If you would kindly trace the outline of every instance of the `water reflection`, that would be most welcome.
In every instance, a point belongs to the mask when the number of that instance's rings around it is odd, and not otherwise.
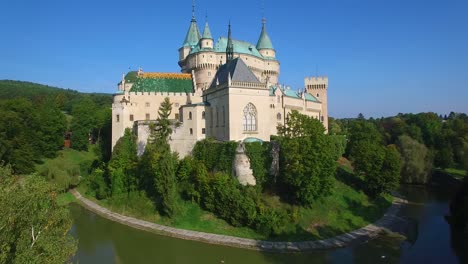
[[[71,233],[80,240],[78,250],[73,262],[86,263],[255,263],[420,263],[457,263],[457,257],[452,249],[451,245],[460,255],[467,251],[467,244],[460,244],[456,238],[456,232],[451,235],[451,231],[444,217],[448,212],[448,204],[453,192],[449,190],[432,189],[423,187],[404,186],[400,189],[402,194],[407,197],[410,203],[403,211],[404,216],[409,217],[414,223],[416,229],[410,240],[404,241],[398,236],[388,235],[377,238],[365,244],[341,249],[314,252],[303,254],[276,254],[259,252],[177,239],[161,236],[131,228],[100,217],[75,204],[70,206],[73,217],[75,221]],[[466,260],[466,252],[463,258],[459,260]]]

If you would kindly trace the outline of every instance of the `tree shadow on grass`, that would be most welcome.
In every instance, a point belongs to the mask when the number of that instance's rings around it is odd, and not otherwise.
[[[346,170],[342,167],[338,167],[336,173],[336,179],[344,183],[349,186],[358,191],[362,191],[364,192],[365,190],[364,185],[365,187],[364,181],[351,172]]]

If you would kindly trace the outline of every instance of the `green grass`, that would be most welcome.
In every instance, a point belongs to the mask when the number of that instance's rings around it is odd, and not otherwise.
[[[86,176],[89,168],[96,157],[94,151],[79,151],[72,149],[65,149],[57,152],[57,157],[50,159],[44,159],[42,164],[36,165],[36,170],[38,173],[57,185],[62,190],[67,190],[70,185],[78,184],[80,176]]]
[[[448,168],[441,170],[448,174],[454,177],[458,177],[458,178],[462,177],[466,177],[467,176],[467,172],[465,170],[453,168]]]
[[[56,199],[59,206],[65,206],[76,201],[76,199],[70,192],[66,192],[58,195]]]
[[[284,233],[274,237],[267,237],[249,228],[243,227],[233,227],[225,221],[218,218],[213,214],[202,209],[198,204],[187,201],[181,201],[178,212],[172,219],[161,216],[157,213],[151,200],[141,193],[111,199],[97,200],[86,194],[86,187],[81,185],[77,188],[81,193],[101,205],[115,212],[164,225],[185,229],[248,238],[264,240],[289,241],[312,240],[328,238],[363,227],[379,219],[392,203],[392,197],[388,194],[372,200],[362,192],[355,189],[341,181],[337,179],[333,194],[318,200],[309,207],[294,206],[281,201],[279,197],[266,194],[262,194],[262,201],[268,206],[287,212],[292,220],[285,228]]]

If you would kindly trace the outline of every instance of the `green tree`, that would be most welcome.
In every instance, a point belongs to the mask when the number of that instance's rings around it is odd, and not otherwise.
[[[65,115],[61,111],[53,100],[49,99],[44,101],[39,107],[38,112],[39,116],[40,128],[41,146],[41,150],[43,154],[47,157],[55,157],[57,151],[63,147],[64,143],[64,135],[67,128],[67,123]]]
[[[413,183],[424,184],[428,182],[430,174],[432,167],[432,159],[429,151],[425,145],[417,141],[406,135],[403,135],[398,138],[397,144],[401,154],[402,163],[401,166],[401,181],[404,183]]]
[[[281,147],[280,156],[281,182],[286,188],[285,192],[289,195],[293,202],[305,205],[310,205],[317,198],[329,194],[333,186],[336,167],[334,148],[330,138],[324,134],[325,130],[322,124],[316,119],[303,115],[296,111],[292,111],[286,121],[285,126],[279,127],[279,140]]]
[[[169,119],[170,115],[172,111],[172,102],[171,104],[169,97],[165,97],[159,108],[157,121],[154,127],[154,131],[152,140],[154,140],[154,137],[158,137],[166,141],[168,140],[172,132],[171,123]]]
[[[0,172],[0,226],[1,230],[0,243],[0,263],[63,263],[69,261],[75,252],[77,247],[77,243],[68,232],[72,224],[72,221],[67,208],[58,206],[56,200],[57,191],[41,177],[29,176],[22,178],[10,176],[10,172],[6,169],[2,168]]]
[[[177,155],[171,152],[169,144],[161,139],[157,139],[157,140],[147,145],[142,158],[142,167],[143,165],[146,180],[144,180],[145,184],[152,184],[145,187],[150,189],[148,193],[154,198],[159,211],[164,214],[170,217],[173,216],[177,209],[177,183],[175,174],[177,165]]]
[[[368,194],[374,197],[382,193],[391,191],[395,187],[399,180],[400,176],[399,170],[400,166],[399,159],[399,154],[394,146],[383,147],[381,137],[376,128],[373,124],[367,121],[361,120],[353,124],[350,129],[349,154],[356,173],[363,178],[365,186],[364,187]]]
[[[168,119],[172,110],[172,105],[169,100],[169,98],[165,98],[160,107],[158,112],[159,116],[155,126],[151,130],[151,134],[142,159],[142,163],[145,178],[143,181],[149,194],[154,197],[159,208],[160,212],[170,217],[174,215],[177,209],[177,188],[176,173],[178,157],[176,153],[172,153],[168,143],[169,137],[172,132],[170,119]],[[152,184],[153,190],[150,189]]]
[[[138,186],[136,169],[138,164],[137,149],[136,137],[128,127],[124,132],[124,136],[119,139],[114,147],[113,154],[108,166],[110,175],[111,185],[111,192],[113,196],[125,193],[129,193],[137,189]]]
[[[93,134],[93,130],[97,127],[97,123],[96,114],[97,108],[94,102],[90,98],[86,97],[73,106],[72,113],[73,119],[72,117],[71,125],[72,135],[71,140],[72,148],[79,150],[88,150],[89,140],[90,136]]]

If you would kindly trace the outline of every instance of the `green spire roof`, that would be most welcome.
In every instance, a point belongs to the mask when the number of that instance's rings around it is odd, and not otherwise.
[[[198,43],[200,38],[201,38],[201,34],[200,33],[197,25],[196,20],[193,16],[191,22],[191,23],[186,35],[185,39],[183,43],[183,46],[194,46]]]
[[[266,21],[264,18],[262,21],[262,29],[261,34],[256,46],[257,50],[264,49],[274,49],[271,41],[266,31]]]
[[[205,27],[203,33],[202,39],[203,38],[204,39],[213,39],[211,34],[209,26],[207,21],[206,20]]]

